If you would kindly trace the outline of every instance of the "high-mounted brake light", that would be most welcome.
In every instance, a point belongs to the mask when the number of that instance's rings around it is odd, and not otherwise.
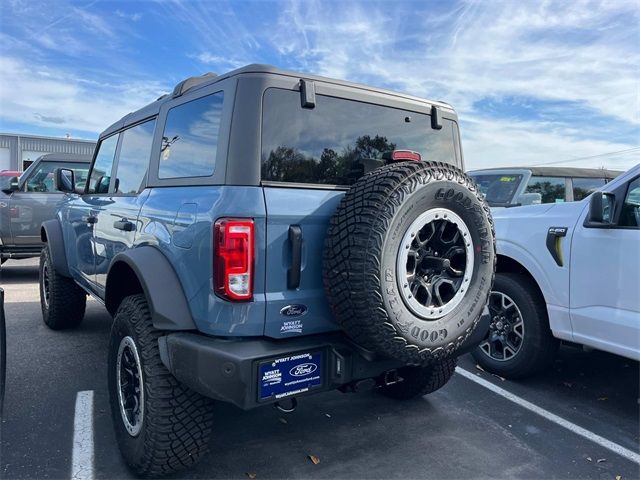
[[[421,161],[421,154],[417,152],[408,150],[394,150],[392,151],[384,152],[382,156],[383,160],[394,161]]]
[[[216,293],[231,300],[240,301],[251,300],[253,295],[254,234],[254,222],[250,219],[239,219],[226,218],[217,220],[214,226],[214,286]]]

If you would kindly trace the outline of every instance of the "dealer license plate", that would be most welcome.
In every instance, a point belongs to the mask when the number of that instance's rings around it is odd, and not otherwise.
[[[312,353],[298,353],[265,361],[259,364],[258,378],[259,386],[259,400],[263,401],[271,399],[277,399],[301,394],[315,388],[321,387],[323,382],[323,355],[321,351]]]

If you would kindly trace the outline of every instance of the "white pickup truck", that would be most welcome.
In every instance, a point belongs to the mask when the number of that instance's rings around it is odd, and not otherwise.
[[[539,371],[552,363],[560,340],[567,341],[624,356],[640,361],[640,165],[637,165],[580,202],[537,205],[494,210],[498,257],[496,279],[490,299],[491,324],[487,339],[472,353],[481,367],[506,378],[520,378]]]

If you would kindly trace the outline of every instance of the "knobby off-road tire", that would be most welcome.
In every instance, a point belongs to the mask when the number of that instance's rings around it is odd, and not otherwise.
[[[471,353],[479,365],[486,370],[506,378],[517,379],[532,375],[549,367],[554,361],[559,344],[558,340],[554,338],[550,329],[546,305],[538,290],[529,277],[516,273],[497,273],[489,305],[492,320],[487,338]]]
[[[44,323],[53,330],[58,330],[76,327],[82,322],[86,307],[86,293],[77,285],[73,279],[58,274],[53,267],[48,247],[45,245],[40,255],[39,278],[41,309]]]
[[[446,358],[440,361],[435,362],[425,367],[417,366],[409,366],[398,369],[398,374],[402,381],[378,389],[378,392],[388,397],[400,400],[407,400],[417,397],[421,397],[434,392],[446,385],[455,372],[455,368],[457,363],[457,358]]]
[[[330,305],[340,325],[353,340],[366,348],[409,364],[422,365],[453,355],[474,330],[487,302],[494,276],[496,259],[494,230],[489,208],[472,180],[458,169],[448,164],[431,162],[404,162],[379,168],[361,177],[345,195],[331,221],[324,248],[324,285]],[[456,276],[463,270],[463,277],[451,280],[458,288],[448,286],[444,289],[452,299],[448,302],[438,301],[424,300],[429,288],[435,288],[426,279],[435,279],[443,285],[455,265]],[[440,257],[454,247],[458,253],[447,263]],[[439,237],[429,236],[433,229],[443,230]],[[434,268],[443,270],[438,275],[430,276]],[[409,275],[410,266],[415,266],[414,275]],[[439,300],[446,298],[440,288]],[[419,229],[424,219],[424,229]]]
[[[160,359],[158,340],[162,333],[153,327],[147,302],[144,296],[139,294],[125,298],[117,310],[111,332],[108,363],[108,380],[112,419],[120,452],[128,466],[138,475],[144,477],[158,477],[193,465],[207,452],[212,428],[212,401],[181,384],[166,368]]]

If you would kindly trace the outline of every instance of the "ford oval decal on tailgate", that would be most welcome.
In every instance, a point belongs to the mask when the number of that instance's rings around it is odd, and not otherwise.
[[[295,317],[305,315],[307,312],[307,306],[300,304],[295,304],[293,305],[289,305],[284,307],[280,310],[280,314],[287,317]]]

